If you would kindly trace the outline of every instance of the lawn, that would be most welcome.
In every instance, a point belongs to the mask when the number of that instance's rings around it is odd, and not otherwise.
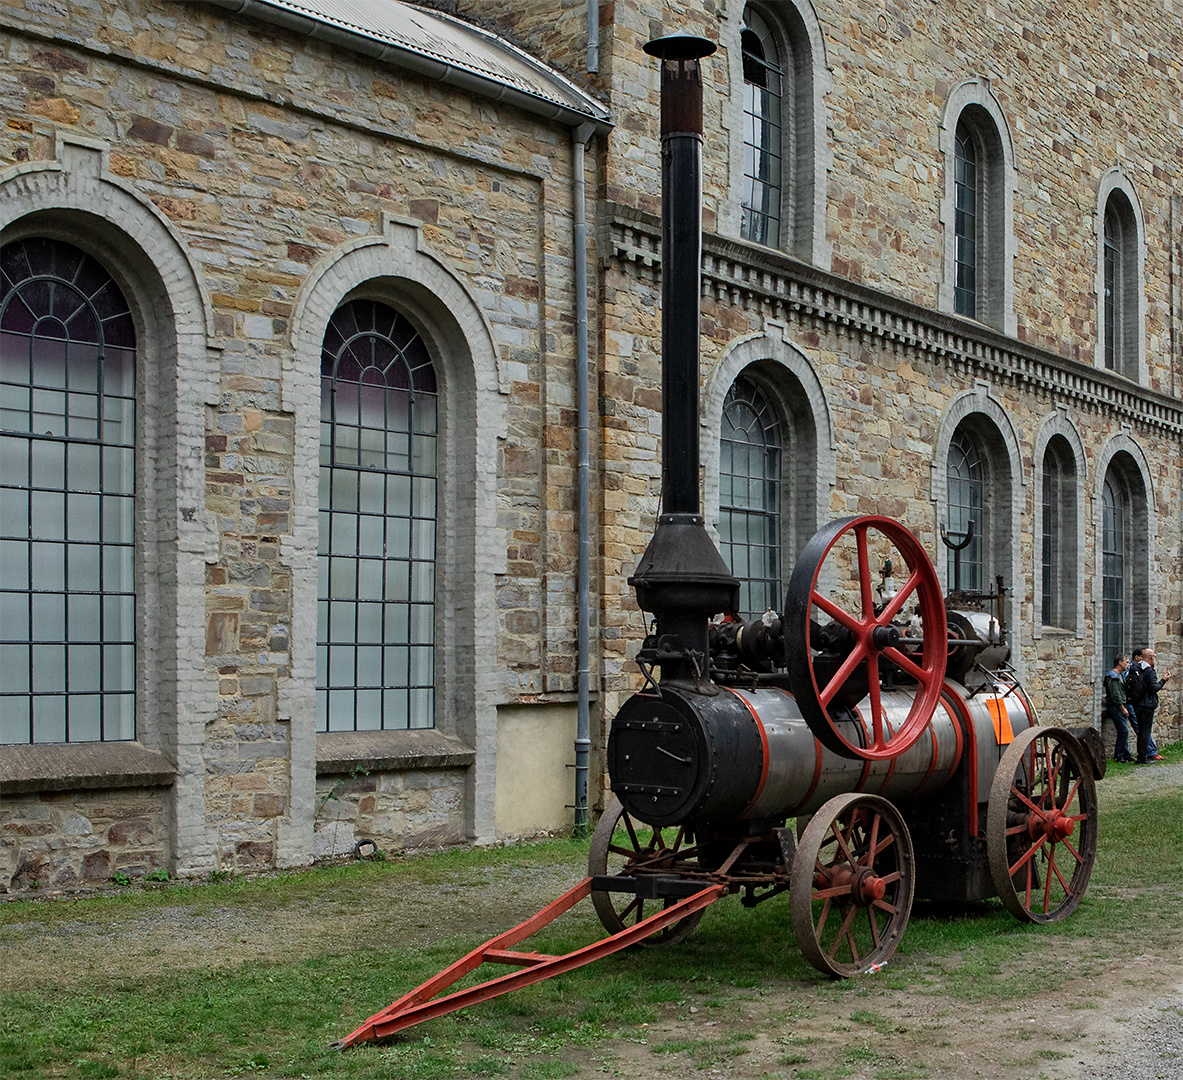
[[[1117,765],[1101,785],[1099,857],[1088,893],[1074,916],[1053,928],[1018,924],[994,900],[960,908],[918,902],[898,954],[882,973],[869,979],[832,983],[808,966],[792,941],[786,896],[749,911],[733,899],[714,905],[689,941],[668,949],[637,949],[407,1032],[389,1047],[336,1052],[326,1046],[485,938],[516,923],[582,876],[587,841],[562,839],[482,851],[467,850],[331,867],[272,877],[172,887],[131,886],[115,896],[77,901],[18,901],[0,905],[0,946],[6,967],[0,999],[0,1076],[15,1078],[293,1076],[436,1077],[502,1075],[527,1079],[613,1071],[626,1075],[715,1069],[761,1077],[934,1077],[960,1015],[1002,1016],[1008,1004],[1035,994],[1063,994],[1066,1008],[1093,1009],[1114,992],[1113,973],[1148,942],[1179,955],[1183,908],[1176,886],[1183,876],[1183,785],[1177,782],[1183,746],[1174,746],[1159,781],[1149,770]],[[564,951],[589,943],[602,933],[588,904],[531,942],[544,951]],[[1054,1062],[1059,1044],[1033,1041],[1014,1061]],[[1130,977],[1154,981],[1152,965]]]

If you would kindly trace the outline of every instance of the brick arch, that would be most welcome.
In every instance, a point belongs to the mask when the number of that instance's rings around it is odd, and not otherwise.
[[[797,475],[787,479],[787,487],[796,492],[799,505],[785,508],[787,516],[784,522],[782,548],[786,556],[785,571],[813,533],[829,519],[831,492],[836,482],[836,457],[831,416],[824,390],[806,354],[786,338],[787,330],[770,325],[767,332],[734,341],[711,372],[706,386],[700,432],[700,456],[704,469],[704,512],[710,529],[715,530],[719,512],[720,435],[723,407],[727,392],[740,374],[747,372],[766,391],[796,441]]]
[[[1094,540],[1094,584],[1091,598],[1094,608],[1095,672],[1099,694],[1100,678],[1108,669],[1107,658],[1103,656],[1103,489],[1112,469],[1130,497],[1133,519],[1131,540],[1133,564],[1131,574],[1134,610],[1131,620],[1132,647],[1154,643],[1154,614],[1157,609],[1157,575],[1154,571],[1157,557],[1155,542],[1158,529],[1152,474],[1145,452],[1129,431],[1123,431],[1108,439],[1098,455],[1093,477],[1091,517]]]
[[[944,183],[940,207],[940,219],[944,227],[943,248],[943,273],[938,292],[938,310],[945,312],[954,312],[955,245],[954,222],[955,190],[954,180],[955,138],[959,121],[964,119],[985,153],[986,203],[991,236],[985,268],[987,272],[985,310],[979,312],[978,319],[1013,337],[1017,332],[1017,321],[1014,309],[1013,263],[1016,252],[1013,224],[1013,200],[1017,179],[1013,141],[1004,112],[987,78],[978,75],[953,87],[946,102],[939,128],[939,146],[943,161]]]
[[[109,171],[109,148],[103,143],[70,134],[58,136],[55,161],[26,164],[0,172],[0,221],[6,241],[35,235],[64,240],[94,256],[109,271],[128,299],[136,323],[138,363],[137,473],[137,557],[144,570],[137,584],[137,740],[166,754],[177,766],[171,809],[176,870],[183,874],[216,868],[216,836],[205,826],[203,738],[218,695],[208,684],[217,677],[205,669],[204,555],[217,549],[217,524],[205,508],[204,407],[217,401],[220,356],[209,340],[213,309],[196,264],[176,229],[158,208]]]
[[[493,570],[504,557],[504,538],[492,524],[497,518],[497,436],[504,429],[503,373],[485,314],[457,275],[427,248],[417,226],[387,218],[382,235],[363,238],[337,248],[320,260],[304,284],[293,308],[291,349],[282,372],[284,406],[294,414],[293,533],[286,557],[293,567],[292,677],[281,696],[280,711],[292,717],[293,829],[283,858],[292,864],[311,858],[315,783],[315,667],[321,347],[330,316],[344,300],[362,297],[381,300],[399,309],[416,325],[431,352],[441,390],[441,455],[438,461],[437,649],[436,676],[439,729],[477,749],[476,765],[470,772],[467,815],[469,835],[477,839],[492,838],[497,709],[489,704],[497,680],[495,623],[476,614],[494,610]]]
[[[954,434],[963,423],[967,424],[985,452],[990,466],[992,523],[990,536],[986,541],[988,553],[986,577],[1001,573],[1012,591],[1006,609],[1006,621],[1014,636],[1027,592],[1020,556],[1020,534],[1025,480],[1020,443],[1016,428],[1004,408],[991,394],[987,383],[979,383],[975,388],[956,395],[947,406],[941,418],[933,450],[931,489],[935,518],[935,536],[948,517],[948,454]],[[950,589],[948,561],[940,551],[934,562],[943,590]],[[1013,648],[1011,662],[1020,669],[1021,654]]]
[[[1070,608],[1071,618],[1065,628],[1074,630],[1078,637],[1084,637],[1084,588],[1077,572],[1083,561],[1086,530],[1086,498],[1088,469],[1083,440],[1066,407],[1061,405],[1043,420],[1036,435],[1033,453],[1033,508],[1032,519],[1034,527],[1032,578],[1036,595],[1042,572],[1043,515],[1041,511],[1044,465],[1048,445],[1053,438],[1060,437],[1067,443],[1073,459],[1075,482],[1075,511],[1072,520],[1074,531],[1066,550],[1061,552],[1061,558],[1075,571],[1070,575],[1073,595]],[[1039,605],[1035,602],[1036,617],[1032,623],[1033,637],[1042,638],[1042,620],[1038,617]]]

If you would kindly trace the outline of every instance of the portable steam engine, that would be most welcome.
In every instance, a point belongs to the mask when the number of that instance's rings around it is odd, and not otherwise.
[[[699,504],[699,335],[702,103],[700,60],[716,47],[703,39],[675,33],[645,46],[661,62],[663,430],[662,508],[654,535],[630,582],[655,625],[636,656],[646,685],[625,702],[611,724],[607,764],[614,796],[591,838],[588,877],[521,924],[491,939],[366,1021],[336,1046],[385,1039],[406,1028],[572,969],[644,941],[675,943],[691,933],[707,905],[736,892],[749,907],[788,890],[794,933],[805,956],[823,972],[844,977],[878,969],[896,950],[915,896],[968,901],[995,895],[1020,919],[1047,923],[1066,917],[1080,901],[1091,873],[1098,834],[1095,780],[1104,774],[1105,757],[1098,733],[1040,726],[1008,660],[1003,582],[990,593],[962,591],[955,561],[955,591],[944,599],[932,563],[914,534],[890,518],[870,514],[831,522],[808,542],[789,580],[784,610],[744,621],[734,618],[740,589],[706,530]],[[609,937],[563,956],[514,948],[589,895]],[[441,993],[484,964],[511,965],[519,970],[441,997]],[[942,540],[955,551],[969,542],[967,534]]]
[[[790,578],[783,612],[735,621],[739,588],[706,530],[698,502],[701,59],[715,48],[703,39],[674,35],[646,46],[662,63],[663,239],[663,502],[657,529],[630,582],[656,626],[636,657],[647,682],[615,715],[608,744],[608,770],[615,797],[594,834],[590,859],[593,901],[604,926],[614,933],[644,916],[646,899],[667,905],[714,881],[754,904],[788,890],[794,931],[806,958],[832,975],[851,975],[879,966],[896,950],[915,896],[970,901],[997,894],[1017,917],[1040,922],[1060,920],[1074,909],[1087,886],[1096,846],[1095,779],[1104,774],[1104,752],[1095,733],[1038,727],[1033,709],[1008,663],[1003,582],[992,593],[953,591],[946,606],[932,563],[916,538],[894,519],[870,515],[831,522],[808,542]],[[677,941],[693,930],[701,911],[669,925],[658,940]],[[961,548],[972,534],[948,539],[949,548]]]

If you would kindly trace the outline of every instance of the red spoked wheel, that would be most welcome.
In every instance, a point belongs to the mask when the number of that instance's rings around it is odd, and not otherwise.
[[[815,534],[802,552],[790,580],[785,606],[785,633],[789,680],[797,703],[812,733],[823,745],[842,756],[873,760],[891,759],[914,745],[939,706],[948,652],[944,602],[934,568],[918,539],[905,527],[891,518],[869,515],[836,520]],[[905,722],[892,732],[880,696],[880,658],[890,662],[917,683],[917,692]],[[821,669],[812,646],[811,625],[814,621],[836,623],[847,631],[849,650],[833,670]],[[907,569],[907,576],[895,595],[875,613],[872,559],[897,558]],[[854,742],[839,729],[837,721],[847,720],[853,689],[856,702],[864,691],[871,699],[866,744]],[[923,620],[924,634],[920,652],[906,651],[898,628],[891,624],[914,601]],[[820,581],[824,577],[853,579],[857,586],[827,595]]]
[[[790,877],[790,903],[793,931],[803,954],[817,969],[832,976],[847,977],[874,970],[895,952],[908,922],[914,891],[914,855],[909,833],[902,816],[890,802],[878,796],[849,793],[832,798],[819,809],[801,834]]]
[[[992,785],[987,812],[987,850],[992,881],[1005,907],[1020,920],[1044,923],[1059,921],[1071,914],[1085,893],[1095,858],[1097,838],[1097,798],[1091,762],[1079,741],[1067,731],[1055,728],[1029,728],[1016,737],[1003,755]]]

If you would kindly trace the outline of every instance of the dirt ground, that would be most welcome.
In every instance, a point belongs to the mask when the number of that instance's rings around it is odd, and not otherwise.
[[[992,995],[970,1005],[942,991],[963,963],[958,954],[937,959],[913,952],[898,959],[914,978],[890,980],[867,976],[856,989],[836,992],[830,984],[790,984],[738,994],[723,1005],[689,989],[683,1001],[658,1006],[659,1019],[620,1037],[562,1049],[563,1067],[587,1078],[605,1074],[632,1078],[691,1074],[760,1080],[849,1076],[861,1080],[970,1080],[1084,1080],[1102,1076],[1183,1080],[1183,926],[1112,955],[1106,948],[1082,957],[1080,941],[1061,937],[1050,928],[1031,939],[1039,946],[1023,956],[1014,974],[1028,991],[1008,1000]],[[355,899],[328,894],[312,905],[277,907],[192,905],[178,889],[177,903],[122,919],[14,923],[0,927],[3,978],[10,988],[31,984],[50,966],[63,986],[96,970],[218,966],[233,960],[281,961],[411,934],[424,941],[461,932],[502,931],[572,882],[568,868],[477,872],[461,883],[400,887],[397,906],[379,897],[360,911]],[[1128,779],[1132,786],[1183,783],[1183,766],[1168,766]]]

